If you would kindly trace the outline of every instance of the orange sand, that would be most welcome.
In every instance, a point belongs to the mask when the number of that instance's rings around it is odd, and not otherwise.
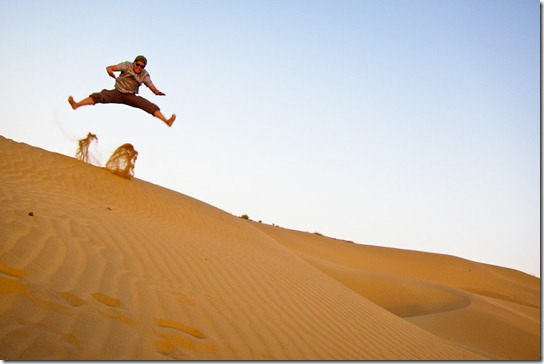
[[[102,168],[0,137],[0,358],[10,360],[93,360],[230,359],[333,360],[338,359],[377,360],[430,359],[435,360],[540,359],[540,280],[520,272],[443,255],[361,245],[244,220],[182,194],[139,180],[121,178]]]

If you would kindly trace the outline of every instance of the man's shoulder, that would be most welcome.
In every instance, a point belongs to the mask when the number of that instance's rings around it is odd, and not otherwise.
[[[121,70],[126,70],[131,68],[132,64],[133,63],[129,61],[125,61],[118,64],[117,63],[117,67]]]
[[[142,82],[147,84],[152,83],[150,75],[148,71],[144,70],[140,73],[140,75]]]

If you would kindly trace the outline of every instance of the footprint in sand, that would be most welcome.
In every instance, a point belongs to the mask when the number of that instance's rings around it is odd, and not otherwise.
[[[105,311],[99,310],[101,314],[108,318],[116,320],[124,324],[129,325],[136,325],[138,321],[125,313],[116,309],[125,309],[125,304],[120,300],[97,292],[92,294],[92,297],[97,301],[104,305],[109,307],[110,309]]]
[[[79,307],[87,304],[87,302],[81,298],[74,294],[70,292],[59,292],[60,296],[66,301],[67,301],[70,306],[75,307]]]
[[[31,292],[28,287],[22,280],[28,277],[28,275],[26,271],[14,268],[0,262],[0,294],[24,294],[33,301],[34,304],[45,309],[65,313],[67,308],[62,304],[58,303],[56,298],[61,297],[72,307],[78,307],[88,303],[70,292],[57,292],[39,291],[35,290]],[[9,276],[4,278],[2,275]]]
[[[27,286],[19,281],[9,278],[0,277],[0,294],[21,294],[27,292]]]
[[[92,294],[92,297],[99,302],[110,307],[117,308],[124,308],[124,305],[122,301],[118,299],[110,297],[98,292]]]
[[[196,338],[203,339],[208,338],[202,332],[195,328],[188,326],[182,324],[171,320],[158,320],[159,319],[155,320],[155,322],[159,327],[165,328],[169,328],[184,332],[185,333],[190,335]]]
[[[27,276],[28,275],[25,271],[13,268],[5,264],[0,262],[0,273],[16,278],[23,278]]]
[[[32,327],[48,333],[52,334],[61,339],[62,342],[69,344],[74,347],[79,347],[81,344],[80,340],[76,336],[72,334],[63,332],[57,329],[44,324],[39,322],[34,322],[29,320],[23,319],[18,319],[17,322],[23,326]]]
[[[161,332],[155,330],[156,334],[161,337],[161,340],[155,342],[155,349],[162,354],[177,359],[184,359],[188,358],[182,349],[187,349],[192,351],[209,352],[215,350],[215,346],[209,343],[192,340],[185,335],[179,334],[181,333],[186,334],[194,338],[202,340],[207,338],[207,336],[199,330],[193,327],[188,326],[172,320],[162,319],[157,319],[155,322],[157,326],[164,330]]]
[[[9,278],[4,277],[0,277],[0,294],[18,294],[27,292],[27,286],[23,283],[18,280],[27,277],[27,272],[17,269],[11,267],[5,264],[0,262],[0,273],[9,277]]]

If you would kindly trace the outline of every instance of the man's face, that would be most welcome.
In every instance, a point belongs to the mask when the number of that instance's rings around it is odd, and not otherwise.
[[[133,69],[135,73],[140,74],[142,72],[146,65],[141,61],[137,61],[133,62]]]

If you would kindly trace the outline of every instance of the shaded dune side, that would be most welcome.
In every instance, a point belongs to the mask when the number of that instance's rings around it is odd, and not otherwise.
[[[433,335],[382,309],[306,262],[262,232],[236,217],[184,195],[135,179],[127,181],[99,168],[56,154],[0,138],[0,203],[2,207],[0,238],[0,355],[6,359],[380,359],[474,359],[479,357]]]
[[[265,232],[306,261],[366,298],[395,314],[431,332],[458,344],[489,359],[539,360],[540,356],[540,279],[511,269],[493,266],[444,255],[355,244],[312,234],[251,222],[254,226]]]
[[[427,330],[457,343],[461,346],[492,360],[540,360],[541,353],[540,330],[540,309],[494,299],[483,299],[479,297],[475,297],[468,308],[464,309],[447,311],[426,315],[410,317],[409,321]]]
[[[470,305],[471,301],[463,291],[443,284],[411,277],[404,277],[389,273],[367,271],[365,272],[351,268],[340,267],[330,262],[321,259],[306,257],[307,261],[340,282],[391,312],[400,317],[411,317],[464,308]]]

